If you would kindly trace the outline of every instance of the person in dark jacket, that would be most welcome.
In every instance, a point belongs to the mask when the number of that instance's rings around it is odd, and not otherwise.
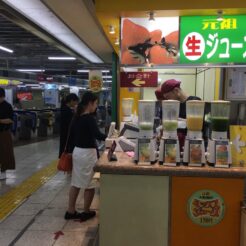
[[[72,125],[72,130],[71,132],[74,143],[74,148],[72,156],[73,164],[71,186],[69,194],[69,200],[68,209],[64,217],[66,220],[75,219],[79,219],[84,221],[89,219],[95,216],[97,212],[89,210],[94,196],[96,184],[93,178],[94,173],[93,169],[96,163],[98,158],[97,153],[97,147],[96,140],[104,141],[106,138],[105,134],[101,133],[97,125],[95,117],[93,115],[97,107],[98,100],[95,94],[91,92],[86,92],[83,96],[81,101],[78,106],[75,119]],[[84,189],[84,211],[81,213],[77,212],[75,208],[76,202],[80,189]]]
[[[69,127],[74,115],[74,110],[77,105],[79,101],[79,99],[77,95],[73,93],[70,93],[65,99],[64,103],[62,103],[61,108],[60,127],[60,139],[59,156],[60,159],[61,154],[64,152],[67,140],[69,129]],[[70,145],[68,145],[68,149],[67,150],[68,152],[72,152],[72,150],[70,147]]]
[[[5,90],[2,88],[0,88],[0,171],[1,169],[0,175],[0,179],[6,179],[6,170],[15,169],[15,160],[14,156],[12,139],[11,132],[11,128],[13,121],[13,111],[12,107],[5,99]]]

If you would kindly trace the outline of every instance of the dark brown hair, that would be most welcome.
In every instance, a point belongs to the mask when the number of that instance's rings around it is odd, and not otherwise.
[[[89,103],[94,103],[97,99],[98,101],[98,97],[93,93],[89,91],[87,92],[83,95],[81,102],[78,105],[76,115],[78,117],[82,114],[85,109],[86,105],[87,107]]]

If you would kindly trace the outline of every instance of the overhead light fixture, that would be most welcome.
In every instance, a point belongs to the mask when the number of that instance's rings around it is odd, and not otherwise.
[[[224,11],[221,10],[217,11],[217,21],[223,21],[224,17],[223,19],[223,12]]]
[[[14,51],[5,47],[1,46],[0,45],[0,50],[7,51],[5,52],[13,53]]]
[[[115,43],[115,45],[119,45],[119,38],[116,38]]]
[[[76,60],[76,58],[74,57],[48,57],[49,60]]]
[[[89,71],[90,70],[86,70],[80,69],[82,70],[77,70],[78,73],[88,73]]]
[[[26,86],[36,87],[40,87],[39,83],[35,84],[28,84],[27,82]]]
[[[115,34],[115,30],[114,26],[109,26],[109,33],[111,34]]]
[[[77,70],[78,73],[87,73],[91,70],[82,69]],[[101,72],[104,73],[108,73],[111,71],[109,70],[101,70]],[[94,70],[99,70],[101,69],[91,69]]]
[[[45,70],[43,69],[16,69],[17,71],[24,72],[45,72]]]
[[[17,0],[2,0],[11,7],[19,12],[46,31],[63,43],[69,47],[69,48],[88,60],[93,63],[103,63],[103,61],[78,37],[47,7],[39,0],[27,0],[23,1]]]
[[[149,13],[149,21],[155,21],[154,14],[154,12],[152,11],[150,12]]]

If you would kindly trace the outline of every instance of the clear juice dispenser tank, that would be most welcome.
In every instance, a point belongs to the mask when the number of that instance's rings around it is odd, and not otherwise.
[[[220,100],[222,101],[212,101],[211,104],[211,119],[212,131],[219,132],[227,132],[229,126],[230,108],[230,102],[228,101],[224,101]]]
[[[203,126],[203,122],[204,112],[205,102],[203,101],[195,100],[191,100],[186,102],[186,113],[187,125],[187,129],[190,131],[201,131]]]
[[[132,117],[132,110],[134,99],[132,98],[123,98],[122,101],[122,109],[123,117],[123,121],[131,121]]]
[[[139,100],[139,113],[138,111],[139,117],[138,116],[139,124],[139,129],[145,131],[153,131],[153,127],[155,114],[155,101],[151,100]]]
[[[163,130],[167,132],[173,132],[177,130],[178,124],[178,120],[179,112],[180,102],[176,100],[166,100],[162,101],[162,116]]]

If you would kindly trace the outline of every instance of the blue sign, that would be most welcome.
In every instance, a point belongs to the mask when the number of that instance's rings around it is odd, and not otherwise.
[[[68,77],[68,85],[73,86],[77,85],[76,84],[76,78],[72,77]]]

